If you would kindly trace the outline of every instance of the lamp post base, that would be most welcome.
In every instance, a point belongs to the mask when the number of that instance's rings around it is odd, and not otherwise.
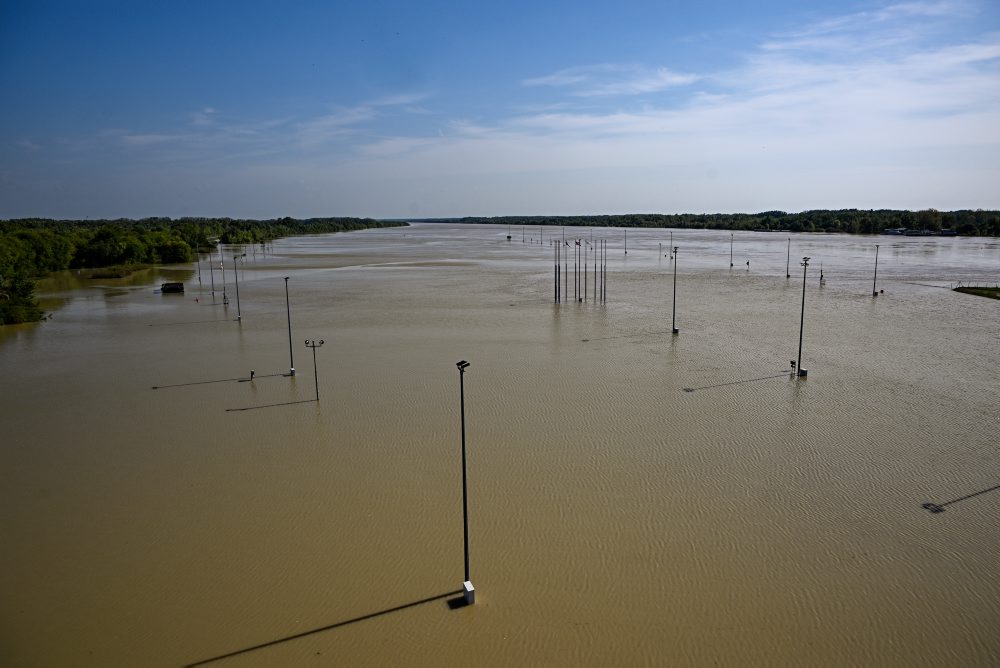
[[[797,375],[800,377],[806,377],[809,371],[803,368],[799,368]]]
[[[673,328],[672,330],[672,334],[676,335],[679,334],[679,329],[677,328]]]
[[[475,604],[475,589],[471,581],[465,581],[463,584],[463,594],[466,605],[471,605]]]
[[[294,367],[291,367],[288,375],[291,376],[295,376],[296,372]]]

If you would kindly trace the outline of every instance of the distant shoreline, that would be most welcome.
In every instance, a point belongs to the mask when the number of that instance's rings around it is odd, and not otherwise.
[[[486,224],[518,226],[574,226],[698,229],[744,231],[842,233],[849,234],[880,234],[930,236],[1000,236],[1000,210],[971,210],[939,211],[932,209],[917,211],[883,209],[879,210],[841,209],[837,210],[813,210],[796,213],[769,211],[757,213],[709,214],[629,214],[566,216],[508,216],[404,219],[416,223]]]

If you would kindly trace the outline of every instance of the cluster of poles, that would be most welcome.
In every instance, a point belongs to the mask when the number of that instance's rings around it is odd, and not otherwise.
[[[573,301],[582,302],[588,300],[588,264],[586,260],[586,252],[592,252],[594,256],[593,267],[594,297],[606,304],[607,290],[607,240],[599,240],[596,245],[577,238],[572,245],[564,241],[553,243],[554,303],[563,303],[569,300],[569,255],[573,255]],[[803,257],[800,264],[803,268],[803,287],[800,320],[800,333],[797,359],[792,361],[793,371],[800,377],[805,377],[807,372],[802,366],[802,348],[804,335],[805,291],[808,266],[811,258]],[[678,246],[672,246],[670,258],[673,262],[672,334],[676,335],[680,332],[676,324]],[[790,238],[786,260],[786,278],[790,278]],[[877,279],[878,244],[876,244],[875,269],[875,276]],[[873,298],[878,294],[873,277]],[[571,248],[573,253],[566,253],[563,248]],[[662,244],[660,244],[660,253],[662,256]],[[732,256],[729,263],[732,267]]]
[[[598,240],[595,245],[585,240],[577,239],[572,246],[565,242],[557,242],[553,244],[554,276],[554,304],[569,301],[569,289],[570,279],[569,256],[573,255],[573,273],[572,277],[573,293],[572,299],[576,302],[584,302],[590,300],[590,294],[601,303],[605,303],[607,296],[607,240]],[[589,271],[588,253],[593,253],[593,272]],[[593,278],[593,293],[589,291],[590,277],[591,273]],[[564,252],[564,248],[570,248],[572,252]]]
[[[285,290],[289,353],[289,371],[287,375],[291,377],[296,375],[294,357],[290,309],[290,301],[288,285],[289,276],[283,277]],[[234,252],[232,257],[235,282],[237,313],[235,321],[242,322],[242,317],[239,290],[239,277],[237,261],[247,257],[246,252]],[[316,349],[324,345],[324,340],[318,340],[306,339],[305,346],[312,349],[314,366],[315,401],[319,402],[318,375],[316,356]],[[223,305],[228,306],[229,302],[226,291],[225,268],[221,245],[217,246],[219,254],[219,262],[222,278]],[[211,295],[215,296],[214,269],[214,259],[208,262],[210,269]],[[201,269],[201,254],[198,253],[198,274],[199,286],[202,282]],[[251,371],[251,379],[255,373]]]

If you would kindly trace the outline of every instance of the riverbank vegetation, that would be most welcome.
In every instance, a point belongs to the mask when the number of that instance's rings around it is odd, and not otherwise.
[[[984,210],[963,210],[946,212],[929,209],[920,211],[843,209],[845,210],[816,210],[793,213],[770,211],[758,213],[712,214],[640,214],[585,216],[528,216],[472,217],[449,219],[434,219],[435,222],[479,223],[517,226],[526,225],[664,228],[843,233],[854,234],[879,234],[887,230],[904,228],[908,230],[938,233],[947,230],[962,236],[1000,236],[1000,211]]]
[[[958,292],[996,299],[1000,299],[1000,287],[957,287],[952,289]]]
[[[332,218],[252,220],[223,218],[148,218],[139,220],[130,219],[81,221],[76,220],[24,219],[0,221],[0,325],[39,320],[43,315],[34,296],[35,279],[50,273],[67,269],[104,268],[104,273],[115,276],[126,275],[135,269],[154,264],[176,264],[194,261],[196,251],[207,251],[215,247],[215,243],[238,244],[262,243],[283,237],[346,231],[407,224],[354,218]]]

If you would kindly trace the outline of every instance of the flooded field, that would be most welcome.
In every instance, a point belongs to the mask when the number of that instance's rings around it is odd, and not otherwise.
[[[950,291],[953,284],[1000,282],[1000,241],[992,239],[873,237],[675,230],[678,336],[671,336],[674,264],[669,230],[629,230],[626,256],[622,230],[566,228],[566,239],[608,240],[607,303],[593,301],[593,254],[588,253],[587,301],[573,300],[572,255],[565,303],[553,304],[553,239],[564,231],[504,227],[418,224],[409,227],[279,240],[270,249],[225,248],[225,302],[218,262],[153,270],[131,279],[79,281],[69,274],[46,282],[43,298],[55,317],[37,325],[0,328],[3,437],[0,446],[0,664],[14,666],[541,665],[996,666],[1000,654],[1000,302]],[[465,376],[471,565],[477,605],[452,609],[464,578],[458,360],[472,362]],[[808,378],[794,377],[803,294],[802,256],[808,256],[802,359]],[[184,295],[156,294],[161,281],[185,281]],[[239,263],[238,307],[232,253],[248,253]],[[307,340],[316,340],[317,378]]]

